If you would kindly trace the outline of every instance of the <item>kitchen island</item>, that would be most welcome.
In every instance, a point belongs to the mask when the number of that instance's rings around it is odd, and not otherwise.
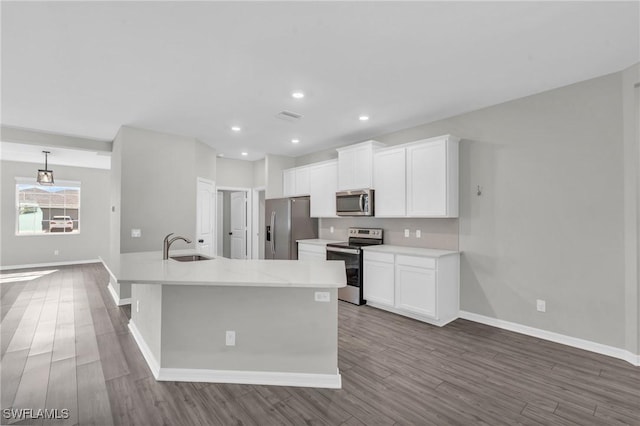
[[[183,263],[174,259],[162,260],[162,252],[125,253],[105,264],[117,285],[131,285],[131,316],[129,327],[156,380],[237,383],[341,388],[341,379],[337,366],[337,289],[346,284],[344,263],[338,261],[240,260],[221,258]],[[183,251],[174,251],[172,256],[188,254]]]

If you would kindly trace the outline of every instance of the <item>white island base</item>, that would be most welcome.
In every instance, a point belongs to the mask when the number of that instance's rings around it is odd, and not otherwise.
[[[337,288],[292,288],[145,284],[132,284],[132,313],[129,327],[156,379],[166,381],[210,382],[336,388],[341,388],[341,378],[337,366]],[[329,302],[319,302],[315,300],[316,292],[329,293]],[[227,331],[235,331],[235,346],[227,346]]]

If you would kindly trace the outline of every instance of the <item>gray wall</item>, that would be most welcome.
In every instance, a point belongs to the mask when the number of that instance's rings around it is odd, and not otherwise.
[[[265,166],[266,160],[262,159],[253,162],[253,187],[257,188],[266,187],[266,171]]]
[[[162,250],[162,240],[166,234],[173,232],[194,239],[196,226],[196,181],[198,176],[215,181],[216,175],[216,152],[196,139],[122,126],[114,142],[113,162],[120,169],[120,176],[113,176],[112,197],[116,202],[120,198],[120,253]],[[142,230],[142,238],[131,238],[131,231],[134,227]],[[180,248],[194,247],[180,242]]]
[[[460,149],[460,249],[463,253],[461,260],[461,309],[471,312],[617,347],[625,347],[625,251],[623,207],[623,96],[621,72],[454,117],[374,138],[390,145],[450,133],[463,138]],[[326,152],[300,159],[299,164],[325,159]],[[326,225],[340,219],[321,220],[321,238],[329,238]],[[547,313],[536,312],[536,299],[546,299]],[[476,185],[483,186],[483,196],[476,196]],[[445,229],[445,222],[433,226]],[[434,220],[424,219],[425,224]]]
[[[222,158],[217,158],[217,171],[216,182],[217,186],[225,187],[246,188],[252,188],[254,185],[254,167],[253,162],[241,160]]]
[[[625,242],[625,296],[626,304],[625,308],[626,316],[626,348],[633,353],[640,353],[640,288],[639,269],[640,223],[640,81],[640,64],[636,64],[623,72],[622,94],[623,98],[624,154],[624,197],[625,201],[624,210]]]
[[[81,189],[80,234],[64,235],[60,234],[36,236],[15,236],[16,210],[15,177],[33,177],[35,184],[35,176],[37,169],[42,167],[42,164],[7,161],[1,161],[1,244],[1,254],[0,265],[4,267],[16,265],[92,260],[108,255],[110,230],[109,215],[109,200],[105,195],[109,190],[109,170],[64,166],[53,166],[55,180],[81,181]],[[59,255],[54,255],[55,249],[59,250]]]
[[[282,171],[285,169],[290,168],[295,166],[295,159],[290,157],[267,154],[265,158],[265,170],[266,182],[265,195],[266,199],[279,198],[283,196],[283,190]]]

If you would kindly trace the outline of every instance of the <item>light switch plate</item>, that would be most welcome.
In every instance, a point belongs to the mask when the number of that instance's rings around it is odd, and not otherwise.
[[[410,237],[410,231],[409,229],[405,229],[404,232],[404,237],[406,238]]]
[[[131,229],[131,237],[134,238],[140,238],[141,236],[141,229]]]
[[[416,230],[415,236],[417,237],[415,238],[421,238],[421,230]]]
[[[226,331],[225,338],[226,342],[226,346],[235,346],[235,344],[236,336],[235,331]]]

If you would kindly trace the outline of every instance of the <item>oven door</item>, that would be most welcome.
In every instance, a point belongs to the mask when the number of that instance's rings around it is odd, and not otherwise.
[[[362,257],[359,249],[326,246],[327,260],[340,260],[344,261],[346,269],[346,277],[347,283],[346,287],[338,288],[338,299],[358,305],[364,304],[362,288]]]

